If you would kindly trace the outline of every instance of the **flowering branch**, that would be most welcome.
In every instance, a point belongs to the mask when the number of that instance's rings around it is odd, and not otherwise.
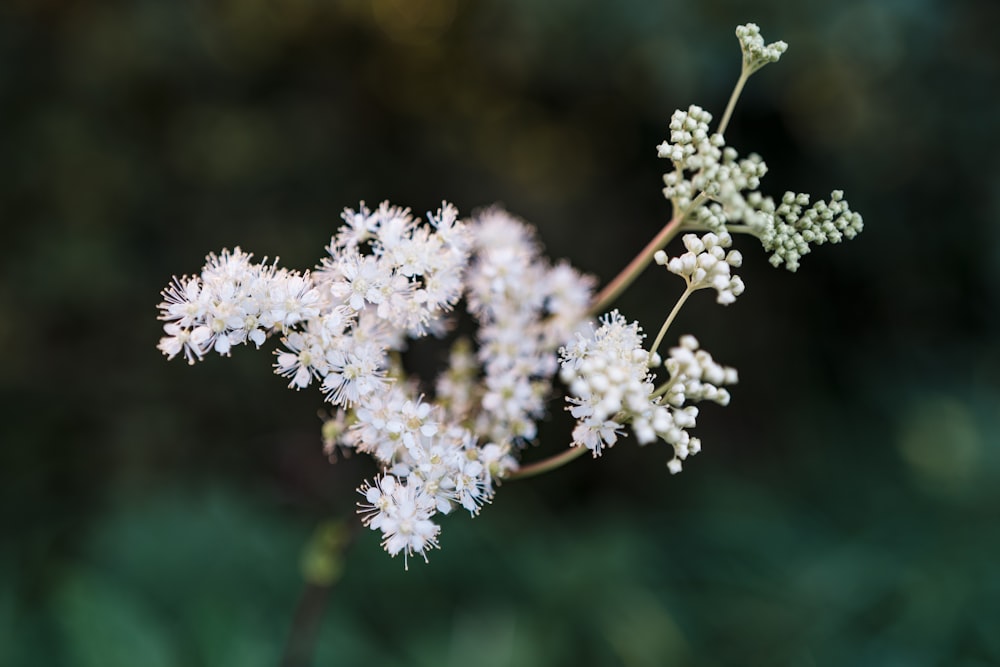
[[[743,67],[717,132],[710,132],[711,114],[694,104],[671,115],[669,139],[656,146],[659,157],[671,160],[662,191],[673,209],[669,222],[603,290],[593,296],[594,280],[563,262],[549,263],[531,226],[495,207],[463,220],[447,201],[424,221],[387,202],[375,208],[346,209],[325,254],[311,271],[289,270],[236,249],[209,255],[199,274],[173,279],[158,306],[165,334],[157,346],[168,358],[183,357],[192,365],[214,352],[227,357],[240,345],[260,347],[271,337],[281,340],[272,367],[296,390],[317,386],[334,408],[321,433],[329,454],[341,448],[368,454],[378,462],[379,474],[359,486],[361,524],[381,533],[383,547],[392,556],[402,554],[404,563],[439,546],[439,516],[461,509],[474,516],[494,498],[499,481],[538,476],[590,452],[596,458],[628,433],[641,445],[662,442],[670,448],[669,472],[680,472],[683,461],[701,450],[700,439],[690,435],[705,400],[727,406],[738,372],[714,361],[693,336],[685,335],[662,357],[657,351],[684,304],[695,291],[712,290],[719,305],[732,304],[746,287],[734,270],[742,266],[742,253],[731,248],[733,231],[759,238],[773,265],[794,271],[812,246],[853,238],[862,228],[861,216],[851,211],[840,190],[811,205],[807,194],[787,192],[777,201],[757,190],[768,168],[757,154],[741,159],[722,137],[747,77],[785,52],[783,41],[765,46],[756,24],[738,27]],[[648,349],[641,325],[608,308],[653,261],[684,280],[685,288]],[[475,340],[455,340],[447,365],[430,386],[407,374],[400,355],[413,339],[444,336],[453,329],[460,306],[477,326]],[[534,442],[557,376],[564,387],[567,409],[576,421],[567,451],[521,467],[520,452]],[[683,229],[684,253],[671,258],[664,249]]]

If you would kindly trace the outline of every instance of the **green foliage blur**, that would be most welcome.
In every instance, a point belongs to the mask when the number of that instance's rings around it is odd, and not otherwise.
[[[314,665],[594,665],[983,666],[1000,664],[1000,179],[998,4],[990,0],[647,1],[643,0],[4,0],[0,10],[0,350],[0,666],[278,666],[285,655],[305,576],[333,583],[312,651]],[[465,212],[496,202],[537,225],[549,253],[609,281],[669,217],[655,151],[673,110],[696,102],[719,116],[740,68],[734,26],[749,20],[791,45],[783,59],[752,77],[727,136],[743,152],[759,151],[771,167],[764,189],[807,191],[819,198],[840,187],[867,224],[859,240],[813,252],[796,275],[770,268],[761,249],[741,238],[748,292],[728,309],[696,297],[676,324],[741,374],[731,407],[703,409],[699,429],[705,450],[671,478],[665,450],[624,441],[598,461],[581,460],[545,477],[506,485],[479,517],[449,516],[430,564],[389,559],[354,517],[355,488],[375,467],[360,456],[329,464],[320,449],[321,395],[287,391],[266,354],[246,349],[190,367],[160,357],[155,306],[171,275],[198,271],[207,252],[235,246],[304,269],[317,263],[344,207],[390,200],[422,214],[447,198]],[[654,332],[681,289],[677,278],[651,270],[617,305]],[[567,422],[556,399],[551,424],[530,459],[554,453],[567,444]],[[409,361],[430,366],[436,351],[417,346]],[[326,538],[337,551],[325,561],[314,553]]]

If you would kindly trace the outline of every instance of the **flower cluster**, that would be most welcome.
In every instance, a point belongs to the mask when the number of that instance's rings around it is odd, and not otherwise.
[[[686,228],[708,230],[722,235],[729,231],[743,231],[758,237],[765,249],[772,252],[771,263],[777,267],[783,262],[789,270],[796,271],[800,257],[810,251],[810,244],[834,243],[853,238],[863,229],[863,220],[859,214],[851,210],[841,191],[833,191],[829,202],[819,202],[810,208],[802,208],[810,202],[807,194],[786,193],[778,205],[757,190],[767,170],[766,163],[756,154],[741,160],[735,150],[725,145],[722,135],[706,133],[712,115],[699,107],[691,106],[688,110],[675,112],[670,125],[671,139],[658,145],[658,156],[671,159],[675,168],[664,175],[664,193]]]
[[[586,316],[594,282],[563,263],[551,268],[542,255],[531,228],[495,207],[477,216],[475,255],[467,277],[469,310],[479,324],[478,359],[483,369],[481,409],[475,419],[475,430],[494,441],[531,441],[537,433],[535,421],[544,414],[544,401],[557,368],[554,351],[569,339]]]
[[[657,156],[671,160],[674,169],[664,174],[664,195],[671,203],[675,215],[687,229],[712,231],[719,234],[729,231],[747,232],[757,237],[770,253],[773,266],[784,264],[788,270],[796,271],[801,256],[809,252],[811,244],[833,243],[852,238],[864,228],[861,216],[851,210],[841,191],[834,191],[828,203],[821,202],[803,211],[802,207],[810,202],[807,194],[786,193],[779,204],[758,190],[761,180],[767,172],[767,165],[758,155],[752,154],[741,160],[736,150],[727,145],[721,131],[710,133],[711,114],[698,106],[692,104],[688,109],[675,111],[669,124],[670,138],[657,147]],[[765,46],[756,24],[747,24],[736,28],[743,55],[744,69],[741,81],[768,63],[777,61],[788,45],[780,41]]]
[[[710,232],[700,237],[690,233],[683,237],[683,242],[688,252],[669,260],[664,250],[658,251],[654,256],[656,263],[667,266],[668,270],[684,278],[689,290],[712,288],[717,291],[717,302],[723,305],[732,304],[745,288],[742,278],[731,274],[731,269],[742,266],[742,254],[737,250],[725,251],[732,245],[732,238],[727,231],[718,235]]]
[[[787,50],[788,45],[783,41],[779,41],[766,45],[760,33],[759,27],[753,23],[737,26],[736,34],[740,44],[743,57],[743,70],[748,74],[755,72],[767,64],[777,62],[782,54]]]
[[[725,406],[729,401],[729,392],[721,386],[737,382],[736,370],[717,365],[708,353],[698,349],[698,342],[691,336],[682,337],[680,347],[672,349],[665,366],[670,378],[657,389],[652,368],[658,365],[658,355],[643,348],[644,337],[637,322],[629,323],[617,310],[601,318],[601,326],[585,335],[580,333],[574,343],[560,349],[561,367],[560,377],[569,388],[568,408],[577,422],[573,432],[573,445],[590,450],[595,457],[616,443],[628,424],[639,445],[645,445],[660,439],[672,447],[673,455],[667,467],[673,473],[681,471],[681,461],[701,450],[700,439],[690,436],[688,430],[696,425],[698,408],[690,403],[707,399]]]
[[[350,406],[375,393],[386,383],[387,353],[404,349],[407,336],[418,337],[446,326],[443,316],[450,311],[462,294],[462,271],[469,257],[472,236],[451,205],[446,204],[423,225],[413,218],[408,210],[384,204],[372,212],[362,204],[358,210],[346,209],[342,217],[345,224],[327,247],[328,255],[313,275],[325,298],[319,313],[282,337],[285,350],[277,354],[276,372],[291,379],[289,387],[304,388],[317,379],[332,404]]]
[[[700,348],[697,339],[691,335],[685,335],[680,338],[679,346],[671,349],[670,354],[664,365],[670,375],[670,381],[665,390],[666,402],[678,407],[686,401],[708,400],[723,406],[729,405],[730,395],[724,386],[736,384],[739,378],[736,369],[717,364],[708,352]]]
[[[494,494],[494,480],[518,466],[507,445],[492,443],[481,446],[474,435],[460,425],[447,423],[445,409],[392,385],[386,392],[372,397],[353,412],[353,425],[343,432],[339,445],[373,455],[383,471],[372,484],[365,483],[359,490],[368,502],[361,506],[365,524],[373,529],[382,531],[384,548],[393,556],[403,550],[406,557],[416,552],[424,555],[426,549],[435,545],[439,527],[432,519],[436,513],[448,514],[458,505],[474,515]]]
[[[199,276],[178,278],[164,290],[160,311],[166,335],[158,346],[170,359],[182,353],[192,364],[212,350],[227,356],[232,347],[250,339],[259,347],[270,334],[281,338],[274,368],[296,390],[316,383],[337,410],[323,430],[330,455],[338,446],[371,455],[379,464],[380,474],[361,489],[367,500],[362,510],[367,526],[382,531],[384,546],[392,555],[422,553],[437,544],[438,529],[432,518],[459,506],[474,514],[493,497],[496,481],[518,468],[515,452],[534,439],[558,363],[556,351],[585,320],[594,282],[566,264],[549,265],[530,227],[496,207],[463,222],[452,205],[445,204],[423,224],[407,210],[384,203],[373,211],[362,205],[357,210],[347,209],[342,216],[344,223],[327,248],[327,255],[313,272],[300,273],[261,263],[239,250],[210,255]],[[439,396],[428,400],[395,360],[411,339],[450,330],[455,306],[463,299],[478,327],[478,354],[467,341],[456,342],[449,365],[433,384]]]
[[[679,171],[697,171],[714,165],[721,158],[721,149],[725,143],[723,136],[718,133],[710,133],[709,125],[713,116],[707,111],[696,105],[692,105],[686,110],[676,110],[672,116],[669,125],[671,131],[669,141],[662,142],[657,148],[658,157],[670,159]],[[671,200],[675,200],[675,190],[665,191],[665,195]],[[679,181],[667,182],[668,187],[676,188],[680,185]]]
[[[772,214],[757,217],[752,225],[752,232],[759,237],[765,249],[772,252],[769,262],[776,267],[784,263],[789,271],[798,269],[800,257],[810,251],[810,244],[838,243],[844,239],[852,239],[864,229],[861,214],[851,211],[840,190],[834,190],[828,202],[818,201],[808,208],[810,199],[808,195],[786,192],[776,209],[770,200],[757,200],[756,206]]]
[[[212,350],[227,357],[233,347],[251,340],[259,349],[270,331],[293,326],[318,314],[322,296],[315,287],[309,275],[277,268],[276,264],[252,263],[252,256],[236,248],[233,252],[225,251],[209,255],[200,275],[177,278],[162,293],[164,300],[159,306],[166,336],[160,340],[158,347],[169,359],[181,353],[192,365]]]
[[[464,219],[446,202],[423,222],[406,209],[386,204],[347,210],[316,268],[301,273],[236,250],[209,255],[199,275],[178,277],[163,291],[159,311],[165,334],[157,347],[170,359],[181,355],[191,364],[214,352],[229,357],[232,348],[251,341],[258,349],[270,336],[280,339],[273,370],[297,390],[316,385],[334,407],[322,430],[325,451],[332,459],[339,450],[366,453],[376,461],[378,473],[359,487],[361,522],[381,535],[386,552],[408,559],[438,546],[441,528],[436,518],[460,508],[474,516],[493,499],[500,481],[544,472],[588,451],[596,458],[630,432],[641,446],[660,440],[671,448],[668,471],[678,473],[684,460],[701,450],[700,439],[691,435],[703,400],[727,406],[737,372],[714,361],[693,336],[683,335],[664,361],[656,351],[678,312],[693,291],[713,289],[719,304],[732,304],[746,287],[734,270],[742,265],[742,254],[731,248],[734,233],[754,234],[771,255],[770,262],[794,271],[811,244],[836,243],[860,233],[863,222],[838,192],[810,207],[808,195],[787,193],[778,204],[757,190],[768,167],[757,154],[741,159],[722,134],[746,77],[785,52],[784,41],[765,45],[755,24],[738,27],[744,69],[719,128],[711,131],[712,115],[696,105],[672,114],[669,140],[658,145],[658,155],[673,162],[662,190],[674,209],[673,218],[650,245],[595,298],[594,281],[568,265],[546,261],[532,227],[496,207]],[[611,302],[652,259],[684,279],[686,287],[648,350],[641,326],[615,310],[593,321],[592,314]],[[567,409],[576,421],[567,452],[521,467],[518,454],[536,438],[557,373],[566,388]],[[441,337],[456,329],[458,321],[476,331],[453,342],[447,364],[436,378],[408,377],[400,356],[412,340],[431,335]],[[671,258],[662,248],[681,230],[698,230],[682,237],[686,252]]]

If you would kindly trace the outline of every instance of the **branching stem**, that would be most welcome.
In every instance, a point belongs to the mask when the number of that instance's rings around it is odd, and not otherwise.
[[[591,315],[596,315],[605,311],[651,262],[656,252],[666,246],[678,232],[684,216],[680,213],[676,213],[673,217],[634,259],[597,295],[593,304],[590,309]]]
[[[645,268],[651,263],[656,252],[664,248],[677,234],[681,229],[688,212],[694,210],[708,198],[703,191],[685,211],[676,210],[673,217],[647,245],[596,297],[589,311],[591,315],[599,315],[625,291]],[[543,460],[521,468],[506,478],[511,480],[527,478],[553,470],[579,457],[587,449],[582,447],[571,447],[565,451]],[[741,93],[751,73],[744,67],[731,95],[717,131],[720,134],[724,134]],[[689,286],[681,296],[661,328],[649,352],[655,352],[680,309],[692,292]]]
[[[548,472],[557,468],[579,457],[584,453],[591,450],[581,446],[571,446],[570,448],[558,454],[534,463],[524,466],[507,476],[504,480],[514,480],[528,478]]]
[[[689,283],[686,290],[681,295],[661,327],[661,328],[649,351],[650,355],[654,354],[658,348],[671,324],[677,315],[680,309],[694,290]]]

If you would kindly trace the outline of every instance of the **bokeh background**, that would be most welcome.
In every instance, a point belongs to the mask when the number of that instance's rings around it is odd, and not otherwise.
[[[1000,239],[999,4],[988,0],[645,1],[513,0],[5,0],[0,7],[0,393],[0,665],[160,666],[377,665],[772,665],[983,666],[1000,664]],[[497,202],[537,225],[548,252],[608,281],[668,218],[656,153],[672,111],[695,102],[720,115],[740,65],[734,26],[748,20],[792,46],[782,60],[752,78],[727,137],[743,152],[759,151],[771,167],[764,189],[824,194],[841,187],[867,224],[859,240],[813,252],[796,275],[770,268],[762,251],[744,240],[746,294],[728,309],[695,297],[677,324],[742,373],[731,407],[704,409],[698,430],[706,449],[673,478],[666,471],[667,451],[624,441],[597,462],[581,460],[544,478],[508,484],[478,518],[450,517],[428,565],[389,559],[371,531],[357,530],[354,488],[375,469],[358,456],[329,465],[320,448],[321,395],[290,392],[271,371],[269,355],[247,349],[191,367],[160,357],[155,306],[171,275],[198,271],[207,252],[237,245],[295,268],[315,265],[345,206],[388,199],[422,213],[448,198],[464,212]],[[335,583],[319,618],[310,660],[285,655],[311,555],[331,529],[355,536],[333,562]],[[679,291],[677,279],[651,270],[618,304],[654,332]],[[568,427],[557,403],[534,459],[563,448]]]

